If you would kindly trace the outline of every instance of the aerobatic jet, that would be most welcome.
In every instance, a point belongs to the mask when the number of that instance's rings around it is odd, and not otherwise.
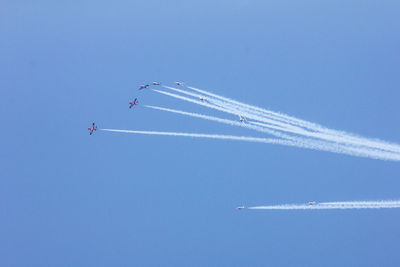
[[[185,84],[182,82],[175,82],[176,85],[183,86]]]
[[[145,89],[149,87],[149,84],[145,84],[147,85],[141,85],[139,89],[140,90]]]
[[[98,130],[97,129],[97,125],[96,127],[94,121],[92,125],[92,126],[87,129],[90,131],[90,135],[92,135],[94,131]]]
[[[240,210],[247,208],[244,206],[240,206],[235,209]]]
[[[199,98],[202,102],[206,102],[207,100],[207,99],[203,97],[199,97]]]
[[[129,108],[131,108],[135,105],[138,105],[138,99],[136,98],[132,101],[128,103],[130,104]]]
[[[152,85],[160,85],[162,83],[156,82],[152,82]]]
[[[311,201],[307,203],[309,204],[307,205],[311,205],[309,206],[314,205],[317,203],[315,201]]]
[[[247,121],[246,118],[239,115],[239,121],[243,123]]]

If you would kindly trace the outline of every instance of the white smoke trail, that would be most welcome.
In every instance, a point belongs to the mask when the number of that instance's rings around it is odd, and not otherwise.
[[[226,102],[221,102],[214,99],[208,99],[209,103],[213,103],[222,108],[228,113],[245,116],[249,118],[267,123],[268,124],[252,123],[260,126],[295,134],[337,143],[342,145],[346,144],[352,146],[361,147],[372,150],[383,150],[392,153],[396,153],[400,152],[400,145],[397,149],[395,144],[388,144],[382,141],[377,142],[366,138],[356,138],[348,134],[346,135],[336,135],[320,132],[316,128],[311,132],[306,130],[306,129],[275,121],[261,116],[264,116],[258,113],[256,114],[252,111],[246,108],[241,110],[240,105],[232,105]],[[175,88],[167,86],[164,87],[177,92],[199,98],[204,96],[185,91],[185,90]],[[202,92],[207,92],[199,89],[196,89]],[[241,103],[236,101],[232,100],[236,103]],[[243,105],[251,107],[251,106],[244,104]],[[275,125],[281,126],[279,127],[273,125]],[[332,132],[336,132],[333,129]]]
[[[179,95],[159,90],[155,89],[152,89],[153,91],[172,97],[200,105],[231,114],[237,115],[238,116],[243,114],[233,112],[224,108],[220,107],[207,103],[201,102],[203,101],[196,100]],[[291,137],[272,130],[266,130],[266,128],[263,132],[283,138],[285,138],[290,139]],[[282,128],[277,128],[273,126],[270,127],[278,130],[282,130]],[[252,117],[249,114],[250,118]]]
[[[337,144],[326,142],[328,141],[323,142],[310,139],[305,139],[297,136],[293,136],[281,133],[282,128],[271,125],[268,127],[276,130],[269,130],[266,128],[262,129],[258,128],[252,128],[255,130],[270,134],[280,138],[291,140],[298,145],[295,146],[313,149],[327,151],[337,153],[345,154],[353,156],[366,157],[377,159],[386,160],[400,161],[400,154],[396,154],[388,152],[372,150],[368,148],[358,147],[352,147],[346,146],[342,144]],[[179,95],[155,89],[152,89],[153,91],[169,96],[179,99],[197,104],[228,113],[238,115],[243,115],[250,118],[255,118],[247,113],[238,114],[218,106],[213,105]],[[248,127],[250,126],[245,124],[243,127]]]
[[[345,137],[341,137],[328,135],[322,133],[314,132],[310,132],[302,130],[298,131],[294,131],[287,131],[297,134],[326,141],[333,142],[341,145],[346,147],[349,146],[358,148],[366,150],[370,152],[371,153],[387,153],[400,158],[400,153],[396,151],[393,151],[389,149],[383,149],[379,147],[374,146],[370,146],[367,142],[363,143],[356,142],[347,140]],[[260,123],[260,122],[249,121],[249,124],[267,128],[271,128],[269,124]]]
[[[202,94],[207,95],[216,99],[218,99],[227,103],[229,103],[258,112],[265,115],[265,116],[269,116],[274,119],[280,120],[287,123],[311,129],[320,128],[325,128],[320,125],[313,123],[312,123],[280,113],[271,111],[265,109],[250,105],[225,97],[220,96],[207,91],[196,88],[190,86],[186,86],[189,88]]]
[[[270,134],[274,135],[278,137],[289,139],[294,141],[298,141],[301,139],[293,137],[281,134],[278,132],[273,131],[269,130],[264,127],[257,126],[245,123],[232,120],[224,119],[212,116],[195,113],[182,111],[180,110],[173,109],[155,106],[147,105],[143,105],[146,107],[153,109],[170,112],[173,113],[199,118],[207,120],[214,121],[230,125],[235,126],[241,127],[254,130],[261,132]],[[282,128],[278,128],[276,127],[272,129],[276,129],[279,130]]]
[[[352,134],[327,128],[320,125],[302,120],[283,114],[267,110],[254,106],[249,105],[224,97],[196,88],[188,86],[188,88],[198,92],[226,102],[226,104],[235,105],[238,109],[242,108],[249,113],[255,112],[255,114],[261,115],[263,114],[268,117],[286,122],[296,126],[299,126],[307,128],[313,131],[317,131],[323,133],[333,136],[342,137],[341,142],[345,142],[350,144],[354,144],[364,146],[368,146],[372,148],[376,148],[392,152],[400,152],[400,146],[397,144],[375,139],[373,139],[362,137]]]
[[[250,112],[246,109],[244,109],[237,105],[233,105],[227,102],[218,100],[213,98],[207,98],[203,95],[196,94],[180,89],[168,86],[163,86],[163,87],[179,93],[187,95],[198,98],[206,98],[209,103],[214,105],[215,106],[222,108],[226,111],[223,112],[226,112],[237,115],[243,115],[243,112],[245,112],[248,114],[246,115],[251,114],[252,118],[253,119],[280,126],[284,128],[291,128],[300,129],[299,127],[290,125],[286,122],[283,123],[279,121],[275,118],[270,119],[263,114],[255,113],[250,111]]]
[[[248,113],[247,111],[225,102],[222,102],[218,100],[210,98],[207,98],[208,104],[213,106],[217,108],[217,109],[221,111],[239,116],[239,115],[247,117],[256,120],[271,124],[271,128],[278,129],[283,130],[281,131],[286,131],[285,128],[300,129],[299,127],[293,126],[271,119],[260,116],[256,114]],[[163,87],[171,90],[176,92],[195,97],[199,99],[204,97],[203,95],[199,95],[181,89],[175,88],[168,86],[163,86]],[[205,103],[204,102],[196,102],[196,104]],[[280,126],[279,129],[275,127]],[[186,101],[189,98],[185,98]]]
[[[336,202],[328,202],[320,203],[312,205],[304,204],[294,204],[278,205],[262,206],[248,207],[248,209],[257,210],[311,210],[316,209],[320,210],[337,209],[371,209],[394,208],[400,208],[400,201],[396,200],[397,201],[358,201]]]
[[[278,139],[266,138],[262,138],[242,136],[223,135],[215,134],[206,134],[190,133],[172,132],[150,131],[123,130],[115,129],[99,129],[99,130],[112,132],[129,133],[137,134],[154,135],[177,136],[191,137],[198,138],[221,139],[225,140],[242,141],[273,144],[278,144],[288,146],[293,146],[307,148],[315,148],[311,145],[309,146],[305,144],[301,144],[288,140]],[[344,154],[350,154],[349,152]],[[350,155],[356,155],[354,153]]]
[[[128,133],[138,134],[151,135],[177,136],[189,137],[198,138],[219,139],[226,140],[241,141],[261,143],[275,144],[279,144],[289,146],[293,146],[294,144],[293,142],[284,140],[268,138],[259,138],[255,137],[237,136],[230,135],[208,134],[190,133],[174,132],[152,131],[142,131],[130,130],[108,129],[99,129],[99,130],[111,132]]]

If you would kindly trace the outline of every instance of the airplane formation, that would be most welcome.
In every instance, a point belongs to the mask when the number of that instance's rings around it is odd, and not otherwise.
[[[197,101],[183,97],[158,90],[153,90],[155,91],[178,98],[180,98],[192,102],[219,110],[225,110],[218,107],[223,104],[217,104],[223,102],[218,101],[218,99],[225,99],[217,95],[216,96],[203,90],[198,89],[188,86],[187,87],[196,91],[204,95],[200,95],[187,92],[179,89],[166,86],[162,86],[171,90],[189,94],[198,99]],[[240,139],[236,136],[228,136],[199,134],[183,133],[160,132],[142,131],[133,131],[105,129],[99,129],[99,130],[119,132],[128,132],[146,134],[159,134],[166,135],[185,136],[200,137],[220,139],[228,139],[227,137],[232,140],[250,140],[254,142],[255,138],[244,137],[240,137]],[[364,145],[364,141],[365,140],[361,139],[363,146],[367,147],[369,149],[369,147],[376,149],[380,153],[379,155],[371,152],[368,150],[361,153],[366,153],[366,155],[360,154],[353,154],[353,152],[347,152],[345,151],[341,153],[359,156],[369,157],[379,159],[399,160],[395,157],[390,157],[382,153],[393,150],[396,151],[395,148],[387,147],[389,145],[382,143],[382,144],[375,142],[370,144],[369,145],[370,141],[368,141],[368,145]],[[251,105],[247,114],[247,108],[243,111],[239,108],[232,111],[226,111],[229,113],[237,115],[239,123],[233,123],[232,121],[228,121],[229,124],[240,126],[241,122],[243,124],[241,126],[246,127],[252,124],[258,124],[254,121],[263,121],[260,119],[254,118],[256,115],[253,117],[252,109]],[[190,113],[182,111],[170,109],[151,106],[147,106],[147,107],[155,109],[163,110],[186,115],[194,117],[199,117],[204,118],[210,120],[215,120],[226,123],[227,120],[223,120],[219,118],[194,113]],[[320,209],[326,207],[326,203],[318,203],[315,201],[310,201],[300,205],[296,205],[303,209],[309,205],[308,209]],[[138,89],[139,90],[147,89],[151,86],[161,86],[161,82],[153,81],[153,82],[145,84],[140,85]],[[336,139],[326,138],[326,142],[327,141],[335,140],[340,144],[341,142],[345,145],[348,143],[352,144],[353,142],[347,140],[346,136],[345,134],[346,141],[341,141],[341,138],[337,141],[340,136],[332,136]],[[131,109],[135,106],[139,104],[138,98],[134,98],[133,100],[129,102],[129,108]],[[93,123],[88,129],[91,136],[98,128],[93,121]],[[250,209],[259,209],[259,207],[253,207],[240,206],[236,207],[237,210]],[[239,106],[247,106],[244,104],[227,99],[227,105],[229,105],[229,102],[234,103],[238,103]],[[174,85],[181,86],[185,86],[184,82],[176,81]],[[331,150],[329,146],[328,148],[316,148],[318,149],[327,151],[336,152]],[[356,140],[354,142],[354,146],[360,146],[360,141]],[[296,131],[288,131],[299,135],[303,134]],[[242,114],[247,116],[252,120],[248,122],[246,118]],[[298,123],[295,117],[293,124],[295,125]],[[266,209],[273,206],[264,206],[264,209]],[[313,129],[314,126],[307,126],[308,128]],[[284,136],[281,134],[274,134],[278,136]],[[309,122],[304,122],[306,126]],[[200,102],[208,102],[203,104]],[[381,153],[379,150],[385,151]],[[322,137],[317,137],[324,140]],[[207,95],[208,99],[204,96]],[[240,115],[238,111],[241,113]],[[315,131],[319,131],[317,129]]]
[[[88,128],[90,136],[91,135],[95,132],[93,131],[97,131],[97,127],[94,122],[93,122],[91,127]],[[129,102],[129,108],[131,108],[139,104],[138,98],[133,99],[135,100]],[[138,90],[141,90],[146,89],[150,87],[150,84],[143,84],[145,85],[140,85]],[[239,121],[243,123],[247,122],[246,118],[239,115]],[[203,97],[199,97],[199,100],[203,102],[207,102],[208,101],[207,98]],[[160,82],[152,82],[151,85],[158,86],[162,85],[161,84]],[[174,83],[179,86],[184,86],[184,83],[182,82],[178,82],[178,81]],[[246,207],[244,206],[240,206],[235,209],[239,210],[246,209]],[[316,204],[314,203],[316,202],[310,202],[307,204],[312,205]]]
[[[138,98],[133,99],[135,100],[129,102],[129,107],[130,109],[135,106],[139,104]],[[97,129],[97,125],[96,127],[94,121],[92,125],[92,126],[87,129],[91,132],[88,134],[92,135],[94,131],[98,130]],[[141,90],[149,88],[150,86],[150,84],[147,84],[143,84],[145,85],[140,85],[138,90]],[[243,123],[247,122],[246,118],[242,116],[239,115],[239,121]],[[151,84],[152,85],[156,86],[160,86],[161,84],[160,82],[154,81]],[[199,100],[203,102],[207,102],[208,101],[207,98],[203,97],[199,97]],[[176,81],[175,84],[179,86],[184,86],[184,83],[182,82]]]

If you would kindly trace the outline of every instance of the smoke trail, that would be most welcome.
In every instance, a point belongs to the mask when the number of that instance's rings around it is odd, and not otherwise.
[[[179,95],[159,90],[155,89],[152,89],[153,91],[172,97],[200,105],[231,114],[238,115],[236,116],[243,115],[240,113],[236,113],[228,110],[224,108],[213,105],[196,100]],[[271,130],[264,129],[264,131],[263,132],[283,138],[285,138],[290,139],[291,137],[287,135],[282,134],[278,132]],[[275,129],[280,130],[283,128],[277,128],[275,127]],[[272,128],[275,126],[270,126]]]
[[[274,132],[270,130],[266,130],[263,124],[262,127],[231,120],[219,118],[217,117],[211,116],[195,113],[172,109],[148,105],[144,105],[144,106],[149,108],[158,110],[165,111],[178,114],[194,117],[218,122],[234,126],[237,126],[254,130],[266,133],[272,134],[274,135],[278,133],[279,132]],[[277,137],[288,138],[290,138],[288,136],[280,135]],[[274,127],[273,129],[281,130],[281,128]]]
[[[337,153],[345,154],[353,156],[366,157],[377,159],[386,160],[400,161],[400,154],[394,154],[389,152],[379,151],[364,148],[360,147],[350,147],[339,144],[330,143],[326,141],[322,142],[310,139],[306,139],[281,133],[282,128],[271,125],[268,127],[276,130],[269,130],[266,128],[260,131],[282,138],[292,141],[297,144],[296,146],[300,147],[313,149],[327,151]],[[179,95],[155,89],[152,90],[162,94],[186,101],[190,102],[204,106],[224,112],[237,115],[243,115],[250,118],[255,118],[247,113],[238,114],[223,108],[219,107],[206,103]]]
[[[375,141],[367,138],[355,137],[352,135],[324,128],[332,132],[333,133],[320,132],[315,128],[313,133],[302,128],[296,127],[286,124],[284,124],[252,114],[251,110],[243,109],[233,106],[228,103],[223,103],[209,98],[209,102],[213,102],[225,112],[233,114],[245,116],[249,118],[268,123],[268,125],[253,122],[253,124],[269,128],[296,134],[324,140],[337,143],[346,148],[346,144],[351,146],[363,148],[374,152],[372,153],[388,153],[397,158],[400,158],[400,146],[382,141],[379,140]],[[174,91],[196,97],[204,97],[204,95],[195,94],[179,89],[167,86],[164,87]],[[192,88],[201,92],[207,93],[208,92],[198,89]],[[334,135],[333,132],[338,133],[343,133],[340,135]],[[181,97],[181,99],[188,101],[188,98]],[[232,100],[230,101],[241,104],[242,103]],[[272,124],[278,125],[282,127],[273,126]],[[248,105],[244,104],[242,105],[253,107]],[[213,96],[217,96],[216,95],[209,93]],[[178,96],[173,94],[170,96]],[[226,99],[228,98],[220,97]]]
[[[279,139],[265,138],[250,137],[242,136],[223,135],[215,134],[205,134],[191,133],[173,132],[151,131],[142,131],[130,130],[108,129],[100,129],[98,130],[111,132],[128,133],[138,134],[151,135],[177,136],[198,138],[219,139],[225,140],[242,141],[273,144],[278,144],[290,146],[294,145],[294,143],[290,141],[282,140]]]
[[[337,209],[371,209],[394,208],[400,208],[400,201],[396,200],[397,201],[364,201],[332,202],[328,202],[320,203],[312,205],[302,204],[292,204],[280,205],[260,206],[250,207],[247,209],[260,210],[307,210],[316,209],[320,210]]]
[[[244,116],[251,114],[259,118],[252,117],[252,119],[265,122],[269,124],[274,124],[288,129],[284,131],[307,136],[314,138],[323,139],[334,142],[341,143],[346,143],[353,146],[361,146],[376,150],[384,150],[389,152],[400,153],[400,146],[396,144],[374,139],[370,139],[358,136],[341,131],[334,130],[326,128],[314,123],[308,122],[284,115],[285,114],[276,113],[302,122],[309,123],[309,125],[305,128],[309,128],[312,132],[300,127],[306,127],[303,125],[297,125],[292,121],[283,121],[290,124],[286,125],[278,122],[274,122],[273,120],[282,120],[274,116],[269,116],[269,114],[261,113],[258,110],[262,110],[266,112],[275,113],[267,110],[249,105],[204,91],[193,87],[187,87],[191,89],[218,99],[222,99],[224,102],[219,101],[211,98],[209,102],[215,102],[217,105],[225,107],[227,109],[243,115]],[[196,97],[200,95],[190,93],[176,88],[166,87],[172,90]],[[264,127],[270,128],[270,125]],[[206,97],[203,94],[202,97]]]
[[[272,119],[282,120],[283,121],[294,125],[304,127],[309,129],[313,131],[318,131],[333,136],[338,136],[343,137],[342,142],[347,142],[347,143],[373,147],[393,152],[400,152],[400,146],[397,144],[375,139],[371,139],[340,131],[330,129],[314,123],[309,122],[285,115],[285,114],[278,113],[263,109],[258,107],[245,104],[240,102],[205,91],[200,89],[188,86],[188,88],[198,92],[226,102],[226,104],[233,104],[237,107],[241,107],[245,109],[250,113],[255,112],[259,115],[272,116]]]
[[[276,120],[276,118],[269,119],[268,117],[266,118],[264,114],[261,114],[261,118],[259,113],[255,113],[251,111],[250,112],[246,109],[240,108],[239,106],[235,105],[222,101],[222,102],[216,99],[212,98],[207,98],[207,101],[215,106],[222,108],[227,112],[231,114],[239,115],[243,115],[245,111],[248,116],[252,116],[252,120],[253,119],[280,126],[284,128],[289,128],[300,129],[299,127],[290,125],[286,122],[283,123]],[[169,89],[173,91],[187,95],[198,98],[205,98],[205,96],[192,93],[181,89],[175,88],[168,86],[162,86],[165,88]],[[252,114],[253,115],[248,115],[248,114]]]
[[[242,112],[235,112],[231,110],[221,107],[200,101],[189,98],[179,95],[159,90],[155,89],[152,89],[152,90],[165,95],[193,103],[214,109],[220,111],[231,114],[239,116],[245,116],[245,117],[257,120],[263,119],[246,113]],[[265,128],[261,130],[262,132],[277,136],[278,137],[292,140],[295,137],[288,135],[284,134],[276,131],[273,131],[276,130],[281,131],[288,131],[280,127],[278,127],[273,125],[269,125],[268,128],[273,129],[275,129],[274,130],[270,130],[265,129]],[[298,136],[296,140],[300,140]],[[257,129],[261,129],[259,126]],[[181,91],[183,90],[175,89]],[[306,141],[310,141],[308,140],[303,140]]]
[[[302,130],[298,131],[288,131],[296,134],[327,141],[336,143],[345,146],[351,146],[356,147],[370,151],[372,153],[388,153],[396,157],[400,157],[400,153],[389,149],[385,149],[371,145],[367,142],[362,143],[348,140],[346,137],[343,137],[328,135],[322,133],[314,132],[310,132]],[[270,128],[270,125],[262,123],[251,121],[249,121],[249,124],[255,125],[263,127]]]
[[[241,141],[253,142],[273,144],[279,144],[281,145],[297,147],[313,149],[323,150],[332,152],[345,154],[353,156],[366,157],[378,159],[393,160],[400,160],[393,157],[389,155],[374,155],[368,154],[363,151],[343,151],[339,148],[335,148],[327,147],[328,148],[319,147],[318,144],[313,144],[301,143],[294,141],[281,139],[263,138],[240,136],[225,135],[213,134],[206,134],[188,133],[170,132],[148,131],[121,130],[116,129],[98,129],[105,131],[127,133],[141,134],[154,135],[177,136],[200,138],[219,139]]]
[[[246,108],[247,108],[254,111],[259,112],[267,116],[271,116],[271,118],[274,118],[281,121],[295,125],[299,125],[303,127],[311,129],[320,128],[325,128],[320,125],[313,123],[312,123],[296,118],[283,114],[277,112],[273,112],[265,109],[254,106],[248,105],[238,101],[232,100],[232,99],[220,96],[207,91],[196,88],[190,86],[186,86],[189,88],[200,93],[213,97],[213,98],[221,100],[227,103],[229,103]]]

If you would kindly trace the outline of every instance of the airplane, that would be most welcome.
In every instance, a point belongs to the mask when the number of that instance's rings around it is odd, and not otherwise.
[[[98,130],[97,129],[97,125],[96,127],[94,121],[92,125],[92,126],[87,129],[90,131],[90,135],[92,135],[94,131]]]
[[[317,203],[315,201],[312,201],[308,202],[308,205],[315,205]]]
[[[152,85],[160,85],[162,83],[156,82],[152,82]]]
[[[246,118],[243,117],[239,115],[239,121],[243,123],[248,121],[246,119]]]
[[[240,210],[247,208],[244,206],[240,206],[235,209]]]
[[[145,89],[149,87],[149,84],[145,84],[147,85],[141,85],[139,89],[140,90]]]
[[[130,104],[129,108],[131,108],[135,105],[138,105],[138,99],[136,98],[132,101],[128,103]]]
[[[203,97],[199,97],[200,100],[204,102],[208,101],[207,100],[207,99]]]
[[[183,86],[185,84],[182,82],[175,82],[176,85]]]

